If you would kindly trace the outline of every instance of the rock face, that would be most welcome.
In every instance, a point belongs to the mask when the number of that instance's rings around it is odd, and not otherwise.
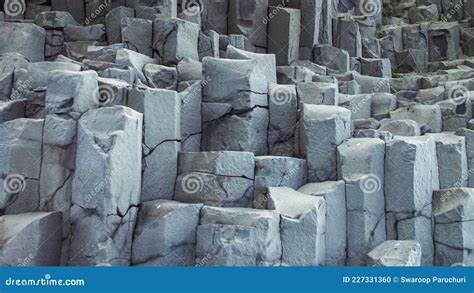
[[[470,251],[474,241],[472,234],[473,225],[471,224],[473,217],[472,209],[474,194],[472,189],[466,188],[454,188],[450,189],[445,189],[434,192],[433,199],[434,231],[435,259],[435,264],[444,266],[461,265],[471,266],[474,262],[474,260]]]
[[[143,124],[144,128],[143,137],[143,172],[141,197],[142,201],[161,199],[172,199],[177,170],[178,153],[180,149],[181,131],[181,102],[177,92],[173,91],[158,89],[133,89],[129,92],[128,99],[128,106],[133,109],[143,114]]]
[[[196,265],[201,266],[271,266],[280,264],[282,251],[279,228],[280,222],[280,215],[275,211],[268,211],[239,208],[227,208],[203,207],[199,224],[197,231]]]
[[[432,220],[432,191],[439,189],[439,183],[435,141],[428,137],[400,137],[387,143],[386,147],[385,168],[385,193],[387,225],[387,238],[391,240],[409,240],[414,239],[420,242],[422,250],[422,265],[428,265],[433,263]],[[406,182],[402,186],[401,182]]]
[[[472,206],[470,197],[474,186],[474,5],[472,0],[74,0],[0,0],[0,193],[0,265],[179,266],[363,266],[472,265]]]
[[[1,243],[0,264],[3,266],[56,266],[60,264],[61,248],[61,213],[57,212],[47,213],[39,212],[37,213],[25,213],[13,215],[5,215],[0,217],[0,245]]]
[[[326,225],[325,242],[325,250],[326,254],[324,258],[324,265],[331,266],[340,266],[344,265],[346,260],[347,243],[346,230],[347,232],[346,205],[346,192],[345,183],[342,181],[326,181],[328,182],[316,183],[310,183],[303,186],[297,191],[299,192],[318,197],[323,197],[326,203],[326,217],[325,221]]]
[[[336,151],[338,145],[351,136],[351,114],[349,110],[340,107],[320,105],[312,105],[304,104],[302,113],[303,117],[300,126],[300,150],[308,162],[308,179],[313,182],[321,182],[329,180],[335,180],[337,177],[336,158],[337,160]]]
[[[140,208],[137,219],[137,224],[134,234],[132,250],[132,264],[136,265],[157,266],[183,266],[195,264],[196,244],[196,231],[199,221],[199,216],[202,204],[187,204],[166,200],[157,200],[144,203]],[[154,248],[149,247],[150,243],[154,243]]]
[[[72,186],[72,201],[71,214],[72,234],[69,264],[74,265],[128,265],[130,261],[133,229],[137,214],[137,206],[140,202],[141,162],[142,125],[143,119],[141,114],[125,107],[117,106],[109,108],[105,108],[89,111],[81,117],[78,124],[76,166],[75,175]]]
[[[421,246],[417,241],[409,240],[395,241],[397,240],[389,240],[384,242],[372,250],[368,255],[368,264],[372,266],[383,266],[387,267],[400,266],[420,266],[421,252]]]
[[[210,206],[227,207],[251,207],[254,195],[254,157],[252,153],[242,152],[224,151],[220,152],[181,153],[179,159],[179,174],[175,188],[174,199],[181,202],[194,203],[203,203]]]
[[[353,138],[346,141],[337,148],[338,168],[339,179],[344,180],[346,185],[346,196],[347,218],[348,223],[354,223],[353,228],[347,230],[348,255],[347,263],[350,265],[365,265],[367,261],[364,256],[372,249],[386,240],[385,221],[384,171],[385,143],[381,140],[377,138]]]
[[[268,208],[276,210],[281,215],[280,232],[282,247],[282,265],[305,266],[316,266],[324,264],[326,253],[325,243],[326,219],[326,203],[323,197],[307,195],[293,190],[287,187],[270,187],[268,191]]]

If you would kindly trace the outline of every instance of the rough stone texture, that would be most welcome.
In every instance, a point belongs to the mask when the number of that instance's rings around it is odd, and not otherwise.
[[[465,138],[449,133],[441,133],[437,134],[430,134],[429,136],[433,137],[436,143],[438,165],[439,181],[440,188],[443,189],[458,187],[467,187],[468,179],[468,166],[467,162]]]
[[[275,211],[269,211],[239,208],[226,208],[206,207],[202,209],[199,225],[197,229],[196,262],[198,266],[268,266],[279,265],[281,261],[282,251],[279,228],[280,222],[280,215]]]
[[[199,221],[200,212],[202,205],[198,204],[187,204],[166,200],[147,201],[140,207],[137,218],[137,225],[135,229],[132,248],[132,264],[144,266],[186,266],[195,264],[196,250],[196,231]],[[149,246],[153,243],[153,247]]]
[[[324,264],[326,253],[325,243],[326,221],[326,203],[323,197],[307,195],[296,191],[288,187],[269,187],[268,194],[268,208],[275,210],[281,214],[280,232],[282,249],[282,265],[305,266],[316,266]]]
[[[37,213],[26,213],[0,216],[0,242],[1,246],[0,257],[0,265],[5,266],[59,266],[61,250],[61,213],[57,212],[47,213],[39,212]]]
[[[329,180],[335,180],[337,176],[336,163],[337,146],[351,136],[351,115],[349,110],[337,106],[315,105],[311,105],[303,104],[302,120],[299,131],[300,135],[299,147],[301,152],[308,162],[308,178],[310,182],[321,182]]]
[[[260,156],[255,158],[255,172],[254,195],[253,208],[266,208],[268,199],[267,190],[268,187],[288,187],[296,190],[307,182],[307,165],[305,160],[290,157],[270,156]]]
[[[269,154],[273,155],[294,156],[295,132],[297,124],[298,97],[295,85],[281,85],[270,83],[269,86],[269,97],[268,101],[269,107],[269,117],[268,140]]]
[[[433,199],[434,233],[435,257],[435,264],[445,266],[461,265],[472,266],[474,261],[471,250],[474,245],[473,232],[474,227],[472,223],[473,219],[473,204],[474,194],[472,189],[466,188],[453,188],[451,189],[445,189],[434,192]]]
[[[407,119],[415,121],[422,127],[427,127],[429,130],[429,132],[436,133],[441,132],[442,127],[441,111],[439,105],[416,105],[402,108],[400,108],[394,111],[390,112],[390,115],[393,120],[400,120]]]
[[[153,48],[155,49],[155,53],[162,61],[164,65],[171,65],[179,63],[185,56],[199,61],[199,57],[197,47],[199,36],[199,27],[197,24],[183,20],[178,19],[158,19],[154,21],[153,28]]]
[[[422,265],[429,265],[433,263],[433,249],[431,217],[432,213],[432,192],[439,189],[438,167],[436,157],[436,148],[434,140],[429,137],[398,137],[386,144],[385,171],[385,193],[387,225],[387,238],[391,240],[416,240],[420,242],[422,250]],[[404,182],[403,186],[400,182]]]
[[[386,240],[385,221],[384,172],[385,143],[377,138],[353,138],[346,141],[337,148],[337,153],[338,177],[346,182],[346,194],[347,220],[352,226],[347,231],[348,254],[347,265],[363,265],[367,264],[366,254],[379,244]]]
[[[268,22],[268,52],[271,53],[276,54],[276,61],[279,66],[289,65],[291,62],[299,59],[300,24],[301,18],[301,13],[299,10],[287,8],[281,8]],[[269,11],[275,8],[273,7],[269,7]]]
[[[178,153],[180,149],[181,131],[181,103],[179,95],[174,91],[159,89],[137,89],[130,90],[128,100],[128,106],[133,109],[143,114],[143,172],[141,198],[142,201],[146,201],[158,199],[172,199],[177,171]]]
[[[451,265],[472,264],[471,221],[470,187],[474,187],[474,121],[473,117],[474,75],[474,3],[458,0],[121,0],[0,0],[4,12],[0,12],[0,137],[0,218],[18,217],[4,232],[16,234],[36,212],[58,215],[47,229],[62,226],[50,250],[39,247],[41,259],[31,250],[37,247],[10,242],[0,246],[0,256],[16,256],[7,265],[43,264],[43,259],[58,265],[187,265]],[[24,237],[36,243],[48,230],[36,229]],[[444,221],[447,216],[458,214],[460,220]]]
[[[412,240],[403,240],[399,241],[395,240],[389,240],[384,242],[372,250],[368,255],[368,264],[371,266],[381,266],[385,267],[406,266],[420,266],[421,254],[421,247],[419,242]]]
[[[227,207],[251,207],[254,195],[254,157],[252,153],[244,152],[223,151],[219,152],[210,152],[180,153],[178,176],[175,187],[174,196],[174,200],[190,203],[203,203],[210,206]]]
[[[324,265],[331,266],[340,266],[345,265],[347,248],[346,227],[347,227],[346,214],[346,200],[345,185],[344,181],[325,181],[327,182],[315,183],[310,183],[305,185],[298,189],[298,192],[318,197],[324,197],[326,204],[326,216],[325,250],[326,252]]]
[[[42,157],[41,150],[44,120],[40,119],[29,119],[21,118],[0,124],[0,134],[3,139],[0,145],[0,173],[2,184],[0,191],[0,210],[2,214],[13,214],[31,212],[39,211],[39,182],[41,171],[41,165]]]
[[[137,213],[137,207],[140,202],[142,123],[142,118],[141,114],[125,107],[115,106],[88,111],[79,119],[78,126],[75,176],[72,185],[72,201],[71,214],[72,234],[69,265],[128,265],[130,261],[133,230]]]
[[[11,52],[17,52],[25,56],[29,61],[33,62],[44,61],[45,30],[37,25],[29,23],[15,23],[5,22],[0,24],[0,54]]]

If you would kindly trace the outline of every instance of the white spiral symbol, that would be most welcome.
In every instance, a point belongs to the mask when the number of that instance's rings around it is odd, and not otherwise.
[[[112,100],[113,101],[115,95],[114,92],[113,88],[107,85],[103,85],[99,86],[99,100],[98,102],[101,106],[109,104]]]
[[[13,17],[23,14],[25,12],[26,6],[25,0],[5,0],[4,5],[4,10],[6,15]]]
[[[380,178],[377,175],[373,174],[369,174],[364,176],[363,176],[359,183],[359,186],[362,191],[366,194],[372,194],[379,191],[382,187],[382,183]]]
[[[203,4],[201,0],[183,0],[181,6],[183,13],[189,16],[193,16],[197,15],[201,13],[203,9]]]
[[[359,4],[359,10],[363,16],[373,16],[379,13],[381,8],[380,5],[381,4],[376,2],[379,0],[361,0]]]
[[[19,174],[11,174],[7,176],[6,177],[3,182],[5,192],[9,194],[14,194],[25,191],[26,185],[25,177]]]
[[[283,89],[279,88],[281,89],[275,89],[275,90],[271,92],[271,98],[270,98],[273,104],[280,106],[286,104],[290,102],[292,97],[292,93],[290,91]]]
[[[458,85],[459,86],[455,86],[450,89],[448,95],[449,99],[457,105],[460,105],[465,103],[469,97],[469,91],[466,87]]]
[[[181,184],[183,191],[189,194],[194,194],[199,192],[202,191],[204,183],[201,177],[201,176],[194,174],[189,174],[183,177]]]

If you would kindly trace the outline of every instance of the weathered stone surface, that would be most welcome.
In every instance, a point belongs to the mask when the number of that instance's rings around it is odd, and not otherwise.
[[[176,90],[178,81],[178,74],[176,69],[172,67],[168,67],[160,65],[152,64],[146,64],[143,69],[144,74],[150,87],[164,89],[172,90]]]
[[[228,12],[226,12],[228,16],[228,34],[240,34],[246,36],[254,46],[267,47],[267,24],[270,23],[263,20],[267,18],[268,12],[268,0],[256,0],[251,2],[244,0],[228,0]]]
[[[202,92],[203,82],[196,81],[188,86],[185,90],[180,92],[179,94],[181,98],[181,133],[182,151],[187,152],[195,152],[200,151],[202,127]]]
[[[150,64],[158,64],[159,60],[151,58],[143,54],[138,53],[131,50],[125,49],[119,49],[116,54],[116,58],[115,63],[119,65],[131,67],[134,71],[138,79],[142,82],[146,84],[146,78],[143,73],[143,69],[145,65]]]
[[[55,114],[74,112],[83,113],[92,109],[98,108],[100,99],[97,77],[98,79],[97,72],[91,71],[76,72],[68,71],[54,71],[49,74],[48,83],[48,87],[46,95],[46,110],[48,113]]]
[[[153,48],[155,49],[155,53],[162,61],[164,65],[171,65],[179,63],[185,56],[195,60],[199,60],[198,48],[199,30],[198,24],[175,18],[173,19],[158,19],[154,21],[153,28]]]
[[[132,18],[135,16],[135,12],[133,9],[121,6],[109,10],[111,11],[106,15],[105,21],[106,29],[108,44],[110,45],[120,43],[122,42],[122,19],[128,18]]]
[[[416,240],[420,242],[423,255],[421,261],[422,265],[428,265],[433,263],[433,250],[431,217],[432,213],[432,191],[439,189],[438,169],[436,157],[436,147],[433,138],[427,137],[398,137],[386,144],[385,171],[385,193],[387,225],[387,238],[391,240]]]
[[[429,132],[436,133],[441,132],[442,127],[441,110],[438,105],[414,105],[412,106],[400,108],[394,111],[390,112],[390,115],[393,120],[404,120],[406,119],[415,121],[422,127],[427,127],[429,130]]]
[[[11,52],[16,52],[21,54],[27,58],[31,62],[44,61],[45,30],[37,25],[29,23],[19,23],[5,22],[0,24],[0,54]]]
[[[136,52],[152,57],[153,55],[152,41],[153,37],[153,24],[151,20],[142,19],[136,18],[126,18],[121,19],[121,41],[125,44],[127,48]]]
[[[270,156],[260,156],[255,158],[255,174],[254,195],[253,208],[265,208],[268,199],[267,190],[268,187],[289,187],[296,190],[307,182],[307,165],[305,160],[290,157]]]
[[[307,195],[296,191],[288,187],[269,187],[268,192],[268,208],[276,211],[281,214],[280,232],[282,249],[282,265],[312,266],[316,266],[324,264],[326,253],[325,241],[326,225],[326,203],[323,197]]]
[[[2,210],[2,214],[6,214],[38,211],[39,199],[39,182],[42,156],[41,151],[44,119],[29,119],[21,118],[9,121],[0,124],[0,134],[3,139],[0,145],[0,175],[3,183],[0,192],[0,210]]]
[[[0,254],[0,264],[3,266],[55,266],[59,265],[61,252],[61,213],[57,212],[49,213],[40,212],[36,213],[26,213],[14,215],[5,215],[0,217],[0,241],[1,245]]]
[[[203,89],[203,101],[215,103],[227,103],[232,105],[234,111],[250,110],[256,106],[268,106],[267,98],[268,88],[263,67],[261,61],[254,59],[243,60],[221,59],[207,57],[203,59],[203,78],[208,82]]]
[[[303,104],[302,122],[299,129],[300,135],[299,147],[301,152],[308,162],[308,179],[312,182],[320,182],[330,180],[335,180],[337,176],[336,163],[336,150],[338,145],[351,136],[351,115],[349,110],[337,106],[315,105],[311,105]]]
[[[344,50],[327,45],[319,45],[314,47],[313,54],[313,59],[315,63],[326,66],[327,68],[332,70],[336,73],[344,73],[350,70],[350,57],[348,52]]]
[[[224,151],[217,152],[180,153],[179,162],[179,174],[175,188],[174,199],[178,201],[192,203],[203,203],[207,205],[225,207],[251,207],[254,195],[254,157],[252,153],[244,152],[234,152]]]
[[[412,120],[390,120],[386,119],[389,121],[382,121],[382,125],[379,129],[379,130],[384,131],[388,131],[394,135],[399,136],[421,136],[420,127],[417,122],[416,122]]]
[[[276,55],[276,61],[277,65],[282,66],[289,65],[291,62],[299,59],[300,26],[301,16],[300,10],[288,8],[280,8],[277,14],[268,20],[268,47],[267,51]],[[275,7],[269,7],[269,10],[275,9]]]
[[[297,124],[297,119],[298,99],[296,89],[294,85],[279,85],[271,83],[269,85],[269,97],[268,101],[269,107],[269,117],[268,140],[269,153],[272,155],[293,156],[295,153],[294,149],[295,145],[295,132]]]
[[[218,208],[206,206],[202,208],[200,221],[197,231],[196,265],[201,266],[270,266],[280,264],[281,260],[282,251],[279,228],[280,222],[280,215],[275,211],[271,211],[237,208]]]
[[[348,254],[347,265],[363,265],[367,264],[366,254],[375,247],[386,240],[385,221],[384,178],[384,169],[385,143],[381,140],[377,138],[353,138],[346,141],[337,148],[337,153],[338,177],[346,182],[346,193],[347,221],[352,224],[347,231]]]
[[[458,187],[467,187],[468,181],[468,169],[465,138],[451,133],[440,133],[438,134],[429,134],[429,136],[433,138],[436,143],[438,166],[439,180],[440,188],[443,189]]]
[[[232,59],[256,59],[264,72],[268,83],[272,82],[273,83],[277,83],[276,72],[276,62],[275,55],[271,54],[261,54],[250,52],[236,48],[230,45],[227,48],[226,54],[227,58]]]
[[[443,266],[463,265],[470,266],[474,263],[474,260],[470,251],[474,245],[473,231],[474,227],[472,223],[474,216],[473,212],[474,208],[474,194],[472,189],[468,188],[452,188],[435,191],[433,195],[434,236],[435,256],[435,264]]]
[[[298,192],[310,195],[324,198],[326,203],[326,222],[325,245],[326,254],[325,257],[324,265],[333,266],[338,266],[345,265],[347,249],[347,241],[346,230],[347,225],[346,214],[346,200],[345,185],[344,181],[325,181],[327,182],[315,183],[310,183],[305,185],[298,189]]]
[[[177,92],[168,90],[144,88],[144,89],[137,88],[129,91],[128,102],[128,106],[133,109],[143,114],[143,172],[141,198],[142,201],[146,201],[158,199],[171,199],[172,197],[177,173],[177,167],[178,153],[180,149],[181,131],[181,101]]]
[[[186,266],[195,264],[196,251],[196,230],[199,223],[199,217],[202,204],[188,204],[165,200],[156,200],[143,203],[139,210],[137,218],[137,225],[135,229],[132,250],[132,264],[144,266]]]
[[[72,201],[71,216],[72,232],[69,265],[126,265],[130,264],[133,229],[140,200],[142,124],[142,114],[124,107],[116,106],[87,111],[80,119],[78,125],[76,161],[75,174],[72,186]]]
[[[64,34],[64,38],[66,42],[85,41],[93,41],[104,42],[106,39],[105,26],[101,24],[94,25],[88,26],[79,26],[67,24],[64,28],[63,32]]]
[[[332,83],[316,82],[309,82],[307,83],[299,83],[297,86],[298,97],[300,103],[312,104],[321,105],[338,105],[339,96],[338,87],[337,85]]]
[[[419,241],[409,240],[389,240],[384,242],[372,250],[368,255],[368,265],[373,266],[395,267],[396,266],[420,266],[421,254],[421,247]]]
[[[242,114],[228,115],[221,116],[222,118],[216,119],[206,123],[203,128],[202,150],[207,151],[229,150],[230,151],[245,151],[252,152],[256,155],[265,155],[268,153],[267,138],[267,132],[269,120],[268,110],[264,108],[256,107],[254,109]]]

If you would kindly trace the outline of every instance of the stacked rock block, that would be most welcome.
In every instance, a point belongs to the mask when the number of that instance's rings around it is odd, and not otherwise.
[[[214,0],[20,1],[16,7],[5,0],[0,17],[0,257],[1,265],[180,266],[318,266],[365,265],[371,266],[474,265],[472,236],[474,172],[474,127],[472,100],[474,96],[474,4],[458,1],[374,1],[368,6],[361,0],[332,1],[328,0]]]

